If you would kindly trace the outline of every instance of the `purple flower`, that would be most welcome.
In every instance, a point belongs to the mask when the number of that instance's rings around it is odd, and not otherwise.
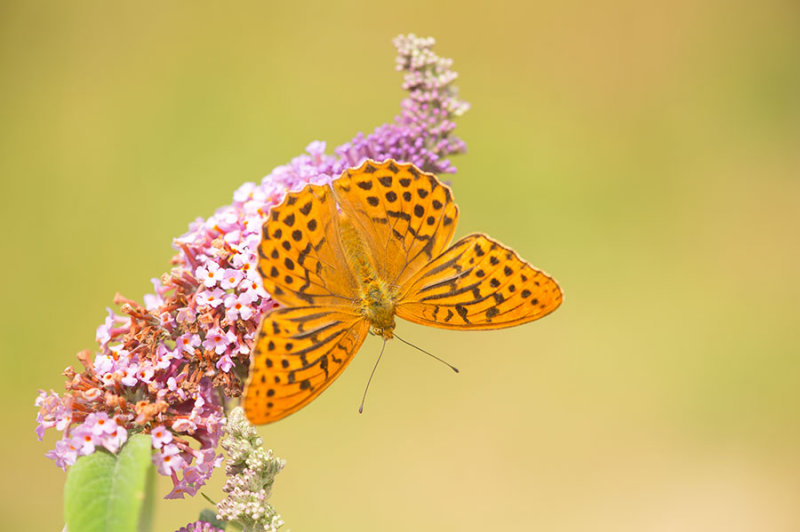
[[[221,287],[226,290],[233,289],[237,286],[244,276],[242,271],[238,269],[232,268],[226,268],[221,278],[220,283]]]
[[[217,326],[208,330],[205,341],[202,344],[205,350],[209,351],[213,351],[217,354],[221,354],[224,353],[230,343],[236,340],[234,333],[223,330],[221,327]]]
[[[158,469],[159,473],[166,476],[170,476],[174,472],[180,469],[184,466],[183,460],[180,455],[180,450],[177,445],[170,443],[163,446],[162,449],[154,454],[154,462]]]
[[[216,366],[217,368],[226,373],[230,372],[234,365],[233,361],[229,355],[225,354],[217,361]]]
[[[454,173],[455,169],[445,157],[452,154],[463,153],[466,149],[464,142],[452,135],[455,125],[453,119],[461,115],[469,109],[469,104],[457,98],[457,90],[453,83],[458,75],[451,70],[452,60],[439,57],[430,50],[435,43],[434,38],[419,38],[412,34],[398,37],[393,41],[399,52],[397,59],[397,70],[405,72],[403,86],[410,94],[402,103],[402,111],[392,124],[382,125],[366,137],[360,134],[350,142],[336,149],[336,153],[345,165],[336,169],[358,166],[367,158],[382,160],[389,158],[412,163],[423,170],[435,173]]]
[[[127,441],[128,435],[127,431],[122,427],[118,425],[115,425],[114,431],[107,436],[103,444],[109,452],[116,453],[123,444]]]
[[[196,302],[197,306],[206,306],[215,308],[222,304],[226,292],[219,288],[215,288],[212,290],[198,290],[196,297]]]
[[[177,346],[184,352],[187,353],[192,354],[196,348],[200,346],[201,342],[199,335],[191,332],[186,332],[177,339],[176,342]]]
[[[73,465],[77,459],[79,450],[79,447],[75,445],[72,439],[62,439],[58,441],[57,440],[55,449],[46,453],[46,457],[53,459],[58,467],[65,471],[68,466]]]
[[[217,209],[209,218],[192,221],[187,232],[172,241],[176,251],[171,270],[153,281],[154,293],[145,296],[143,305],[117,294],[114,300],[120,314],[111,311],[97,331],[98,352],[81,351],[78,356],[84,371],[66,368],[66,393],[39,392],[36,435],[41,439],[48,427],[62,432],[62,438],[47,455],[62,469],[101,446],[115,453],[131,433],[151,433],[154,452],[153,460],[160,473],[173,479],[174,488],[166,497],[174,498],[197,492],[221,461],[215,453],[224,421],[222,400],[239,398],[261,317],[277,305],[263,289],[257,267],[261,228],[271,208],[279,204],[288,191],[297,191],[309,183],[324,184],[368,158],[382,161],[389,158],[412,163],[425,170],[439,173],[456,171],[446,157],[465,151],[464,143],[453,135],[454,120],[468,109],[468,104],[458,99],[450,60],[437,57],[431,49],[435,41],[410,35],[397,37],[394,42],[398,50],[397,69],[404,72],[403,87],[408,93],[393,123],[381,125],[368,135],[360,134],[328,155],[323,141],[309,143],[305,153],[276,168],[259,183],[245,183],[234,192],[232,204]]]
[[[72,401],[70,396],[60,397],[54,392],[47,393],[41,390],[35,402],[35,406],[40,408],[37,418],[38,426],[36,430],[39,440],[43,438],[45,429],[55,427],[58,431],[63,431],[72,424],[72,416],[71,407]]]
[[[203,283],[206,287],[210,288],[215,286],[223,276],[223,272],[221,272],[219,267],[215,262],[209,261],[206,266],[201,266],[197,268],[195,275],[197,279]]]
[[[246,290],[237,294],[234,293],[227,295],[224,301],[226,318],[230,323],[234,323],[240,316],[242,320],[248,320],[252,317],[254,310],[252,304],[259,297],[255,291],[251,290]]]
[[[159,425],[151,430],[152,445],[154,449],[161,449],[165,445],[170,443],[173,439],[172,433],[167,430],[163,425]]]
[[[175,531],[177,532],[224,532],[224,530],[216,527],[207,522],[201,521],[195,521],[197,522],[190,523],[185,526]]]

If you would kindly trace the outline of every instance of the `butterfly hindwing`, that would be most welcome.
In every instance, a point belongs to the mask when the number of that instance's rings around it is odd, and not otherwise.
[[[259,269],[265,290],[277,301],[286,306],[328,305],[335,306],[348,306],[357,292],[357,284],[343,254],[338,238],[338,218],[332,192],[329,186],[309,185],[300,191],[287,194],[282,204],[271,209],[267,222],[263,225],[261,242],[259,246]]]
[[[529,322],[547,315],[559,306],[564,295],[555,281],[523,260],[512,250],[482,234],[472,234],[461,239],[422,269],[401,291],[396,311],[398,317],[417,323],[450,329],[497,329]]]
[[[458,217],[458,211],[449,188],[432,175],[421,171],[412,165],[398,163],[392,160],[381,163],[369,160],[360,167],[348,170],[332,184],[341,209],[351,219],[366,243],[379,277],[391,284],[401,286],[426,264],[444,250],[452,239]]]
[[[253,352],[244,401],[244,406],[248,419],[253,423],[260,424],[276,421],[304,406],[327,388],[348,364],[365,339],[369,327],[367,322],[357,314],[314,306],[275,309],[265,317]]]

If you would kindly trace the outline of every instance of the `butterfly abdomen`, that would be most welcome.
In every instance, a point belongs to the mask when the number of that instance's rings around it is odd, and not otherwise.
[[[354,272],[359,284],[360,300],[358,304],[360,313],[370,322],[373,332],[386,338],[391,338],[393,335],[396,298],[394,292],[386,282],[380,279],[372,262],[365,244],[357,230],[346,216],[342,216],[339,226],[341,242],[348,264]]]

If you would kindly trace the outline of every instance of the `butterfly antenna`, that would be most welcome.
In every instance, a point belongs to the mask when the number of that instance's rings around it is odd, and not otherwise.
[[[367,383],[362,399],[359,409],[359,413],[363,413],[363,410],[366,397],[371,381],[374,375],[380,361],[386,345],[386,340],[384,337],[383,345],[380,352],[379,356],[373,368]]]
[[[394,334],[394,337],[406,344],[428,355],[438,361],[444,364],[454,371],[454,372],[459,373],[459,370],[454,366],[446,361],[427,351],[405,340]]]

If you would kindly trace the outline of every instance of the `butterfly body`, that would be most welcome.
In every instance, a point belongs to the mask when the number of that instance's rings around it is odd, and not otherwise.
[[[309,185],[299,192],[288,193],[283,203],[272,209],[263,227],[258,266],[265,289],[280,306],[264,317],[254,350],[244,396],[245,412],[252,423],[270,423],[297,411],[319,395],[345,368],[370,331],[387,339],[392,339],[396,316],[420,324],[449,329],[466,330],[498,329],[524,323],[546,316],[560,305],[563,295],[555,281],[520,258],[513,250],[482,234],[470,234],[450,246],[459,214],[449,187],[413,166],[390,160],[382,163],[367,160],[361,167],[348,170],[329,185]]]
[[[372,332],[389,340],[393,337],[395,309],[396,290],[386,282],[380,279],[377,271],[369,257],[367,245],[362,239],[354,225],[347,215],[342,215],[339,224],[339,233],[342,245],[348,264],[352,269],[359,284],[359,299],[357,303],[358,310],[371,325]]]

